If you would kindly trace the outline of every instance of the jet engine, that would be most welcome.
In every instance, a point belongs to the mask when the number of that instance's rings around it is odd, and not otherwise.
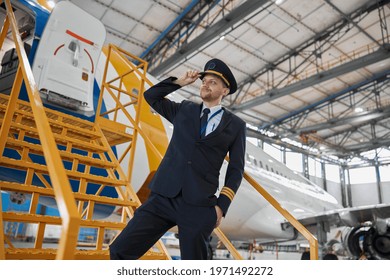
[[[355,259],[361,259],[363,258],[375,260],[390,260],[390,229],[386,226],[385,231],[379,227],[371,225],[363,225],[363,226],[351,228],[346,228],[344,234],[343,243],[349,254]]]

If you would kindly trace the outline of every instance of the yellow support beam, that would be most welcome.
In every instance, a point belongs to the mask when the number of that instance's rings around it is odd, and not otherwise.
[[[16,76],[15,79],[11,92],[8,104],[5,113],[4,117],[2,121],[2,125],[0,131],[0,157],[3,154],[12,122],[12,119],[14,114],[19,93],[23,80],[22,73],[20,65],[17,70]]]
[[[223,243],[228,250],[232,255],[234,259],[239,260],[243,260],[243,258],[238,252],[233,245],[222,231],[220,228],[216,228],[215,230],[214,228],[214,232]]]

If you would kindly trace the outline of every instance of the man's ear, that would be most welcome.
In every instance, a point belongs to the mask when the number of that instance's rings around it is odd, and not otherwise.
[[[224,88],[223,95],[225,97],[229,94],[230,90],[229,88]]]

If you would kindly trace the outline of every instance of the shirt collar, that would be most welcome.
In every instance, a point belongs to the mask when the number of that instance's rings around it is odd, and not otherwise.
[[[214,106],[208,109],[210,109],[210,115],[214,114],[216,112],[222,108],[223,107],[219,104],[215,106]],[[202,107],[201,113],[202,111],[203,113],[203,109],[206,108],[207,108],[203,102]]]

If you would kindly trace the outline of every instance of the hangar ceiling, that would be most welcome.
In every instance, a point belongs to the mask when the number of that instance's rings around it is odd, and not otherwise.
[[[316,156],[334,156],[346,163],[356,157],[371,160],[361,153],[377,149],[376,152],[387,151],[390,145],[390,43],[389,33],[390,17],[390,0],[246,0],[71,0],[76,4],[102,21],[107,30],[107,43],[112,43],[148,61],[150,73],[160,79],[170,76],[178,76],[189,69],[202,70],[205,63],[210,59],[216,57],[225,61],[233,70],[239,86],[238,92],[224,99],[223,105],[248,122],[248,135]],[[201,81],[180,91],[189,99],[200,102],[198,91]]]

